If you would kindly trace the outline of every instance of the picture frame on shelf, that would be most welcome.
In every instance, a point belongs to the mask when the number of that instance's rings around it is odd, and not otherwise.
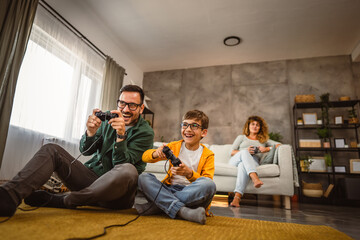
[[[309,167],[309,172],[325,172],[327,171],[324,157],[312,157],[308,159],[311,163]]]
[[[344,124],[344,120],[342,115],[339,115],[334,117],[334,121],[335,125]]]
[[[343,138],[335,138],[334,140],[334,144],[335,148],[345,148],[345,139]]]
[[[334,166],[334,171],[338,173],[346,173],[346,166]]]
[[[360,159],[350,159],[350,173],[360,174]]]
[[[304,125],[316,125],[317,123],[317,113],[302,113],[302,117]]]

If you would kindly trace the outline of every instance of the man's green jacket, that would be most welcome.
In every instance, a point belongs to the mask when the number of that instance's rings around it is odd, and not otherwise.
[[[86,133],[82,136],[80,143],[80,151],[85,156],[94,155],[91,159],[84,164],[86,166],[100,176],[112,169],[117,164],[130,163],[135,166],[140,175],[145,170],[146,164],[142,160],[142,155],[144,151],[153,147],[153,142],[154,134],[153,130],[147,122],[140,116],[135,126],[132,127],[127,130],[127,139],[121,142],[116,143],[116,131],[109,125],[107,120],[103,122],[94,136],[88,137]],[[98,140],[93,146],[92,144],[97,140]]]

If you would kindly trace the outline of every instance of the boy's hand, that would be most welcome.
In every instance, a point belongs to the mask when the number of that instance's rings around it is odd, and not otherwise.
[[[192,177],[193,173],[192,169],[191,169],[186,165],[183,163],[182,163],[177,167],[172,167],[171,170],[172,174],[175,175],[179,175],[184,176],[189,179],[190,178]]]
[[[163,152],[164,145],[165,147],[166,145],[167,144],[163,144],[163,146],[161,146],[157,149],[152,154],[153,159],[158,158],[166,158],[166,156]]]
[[[96,116],[95,117],[95,113],[100,111],[100,109],[93,109],[93,114],[89,116],[86,125],[87,129],[86,134],[87,132],[87,136],[91,137],[95,135],[96,132],[100,126],[102,121]]]

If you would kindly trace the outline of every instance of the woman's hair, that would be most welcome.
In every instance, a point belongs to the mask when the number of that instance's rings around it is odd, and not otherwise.
[[[267,124],[264,119],[258,116],[250,116],[246,122],[243,129],[243,134],[247,136],[251,135],[250,134],[250,130],[249,127],[250,123],[255,121],[259,123],[260,124],[260,128],[258,133],[257,136],[257,140],[262,143],[266,142],[269,138],[268,132],[268,128]]]

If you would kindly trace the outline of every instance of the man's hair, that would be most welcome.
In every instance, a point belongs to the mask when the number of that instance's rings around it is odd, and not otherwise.
[[[194,119],[201,122],[202,129],[207,129],[209,124],[209,119],[207,115],[203,112],[198,110],[193,110],[189,111],[184,115],[182,120],[193,119]]]
[[[123,86],[120,90],[120,95],[124,92],[138,92],[140,94],[141,102],[140,104],[143,104],[144,98],[144,93],[141,87],[140,87],[136,85],[127,85]]]
[[[243,129],[243,134],[247,136],[251,135],[250,134],[250,130],[249,127],[250,123],[255,121],[259,123],[260,124],[260,128],[258,133],[257,136],[257,140],[262,143],[266,142],[269,138],[268,131],[268,126],[264,119],[258,116],[250,116],[246,122]]]

